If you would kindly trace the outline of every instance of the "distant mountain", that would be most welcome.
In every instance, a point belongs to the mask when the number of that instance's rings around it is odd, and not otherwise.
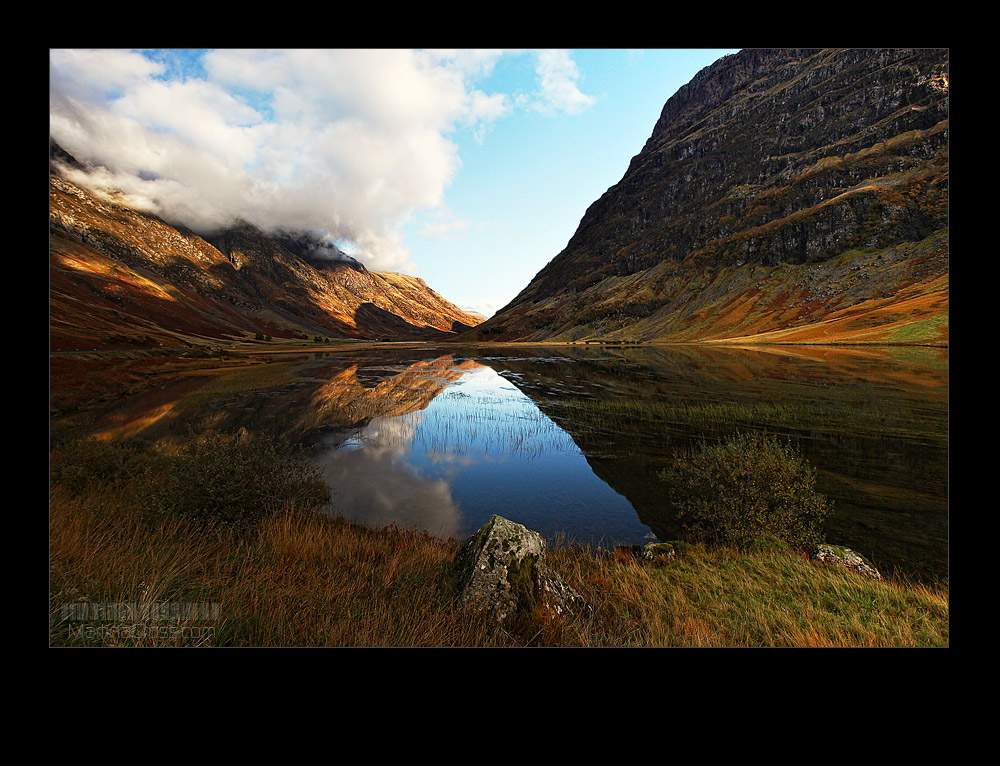
[[[276,340],[314,337],[411,340],[448,338],[477,325],[480,319],[459,309],[429,288],[422,279],[399,274],[371,272],[359,261],[309,235],[297,233],[268,234],[244,222],[208,238],[155,217],[94,196],[63,177],[59,169],[79,164],[56,145],[50,146],[50,346],[52,350],[188,345],[194,342],[271,337]]]
[[[948,49],[750,49],[723,58],[704,69],[667,101],[648,141],[619,182],[589,207],[567,246],[507,306],[462,338],[473,340],[748,341],[947,344],[948,334]]]

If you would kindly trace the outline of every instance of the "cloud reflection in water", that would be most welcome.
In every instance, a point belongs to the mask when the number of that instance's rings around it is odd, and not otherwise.
[[[598,544],[603,541],[638,542],[651,536],[650,529],[641,523],[629,501],[596,476],[570,435],[538,409],[532,400],[488,366],[476,365],[472,370],[467,370],[457,381],[453,381],[422,410],[392,417],[375,418],[341,443],[324,446],[314,456],[333,491],[332,509],[350,519],[377,526],[392,524],[426,531],[442,537],[462,537],[472,532],[496,512],[548,535],[564,533],[570,538]]]
[[[332,506],[347,518],[375,526],[394,524],[408,528],[423,530],[442,537],[454,536],[459,533],[461,514],[451,495],[447,481],[421,475],[406,459],[410,444],[423,414],[418,412],[394,417],[377,418],[363,428],[357,436],[340,445],[326,448],[315,456],[323,475],[333,491]]]

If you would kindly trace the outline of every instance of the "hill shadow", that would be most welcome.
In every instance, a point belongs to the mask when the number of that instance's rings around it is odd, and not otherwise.
[[[357,328],[369,336],[392,340],[434,340],[452,337],[453,333],[426,326],[419,326],[411,323],[396,314],[381,308],[372,303],[363,303],[355,310],[354,318]]]

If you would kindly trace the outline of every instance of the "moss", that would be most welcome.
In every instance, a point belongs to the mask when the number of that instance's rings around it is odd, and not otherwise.
[[[849,552],[858,558],[866,565],[875,568],[871,561],[867,557],[855,550],[842,546],[830,544],[826,546],[837,556],[842,559],[846,559]]]
[[[507,569],[507,578],[511,595],[518,604],[523,607],[530,607],[534,603],[536,587],[536,568],[539,557],[534,555],[527,555],[523,559],[511,563]]]

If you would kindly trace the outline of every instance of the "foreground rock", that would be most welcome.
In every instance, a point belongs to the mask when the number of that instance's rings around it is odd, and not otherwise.
[[[648,543],[643,547],[642,552],[641,559],[643,563],[656,565],[661,564],[669,560],[676,558],[680,545],[678,541],[667,541],[663,542],[657,541]]]
[[[585,600],[545,563],[546,543],[539,533],[494,514],[487,523],[463,543],[455,559],[460,582],[459,602],[465,606],[488,611],[499,620],[504,620],[526,610],[540,608],[556,616],[588,609]]]
[[[813,555],[818,560],[851,569],[869,578],[879,580],[883,579],[881,573],[862,556],[849,548],[827,544],[821,544]]]

